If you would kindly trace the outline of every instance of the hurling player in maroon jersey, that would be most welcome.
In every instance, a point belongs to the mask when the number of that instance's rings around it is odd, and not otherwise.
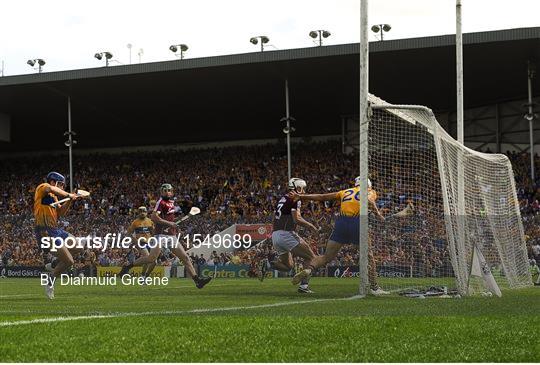
[[[295,192],[298,194],[303,194],[307,185],[304,180],[297,178],[292,178],[288,183],[289,192],[280,198],[276,206],[274,214],[272,240],[273,246],[279,258],[271,264],[274,269],[281,271],[290,271],[294,266],[293,256],[304,258],[306,266],[310,266],[315,256],[310,246],[296,233],[296,226],[300,225],[318,232],[319,228],[304,219],[300,213],[301,203],[299,199],[292,196],[290,192]],[[298,288],[298,293],[312,293],[308,284],[309,277],[305,277],[297,281],[293,280],[293,284],[300,284]]]
[[[160,189],[161,193],[161,197],[157,202],[155,207],[151,215],[151,219],[155,224],[156,239],[158,244],[154,247],[152,247],[148,256],[141,257],[132,264],[124,266],[119,275],[120,276],[128,273],[129,269],[134,266],[139,266],[152,263],[158,258],[162,248],[168,247],[184,264],[187,271],[199,289],[203,288],[211,279],[211,277],[199,278],[190,259],[183,246],[178,240],[177,236],[178,232],[178,228],[175,222],[176,214],[181,210],[174,205],[173,192],[172,184],[163,184]]]

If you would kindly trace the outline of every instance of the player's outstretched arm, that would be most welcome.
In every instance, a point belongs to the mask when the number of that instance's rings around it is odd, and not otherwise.
[[[339,200],[339,194],[340,193],[336,192],[321,194],[299,194],[295,192],[291,192],[294,199],[299,199],[303,201],[326,201]]]
[[[369,208],[375,215],[380,221],[385,221],[385,218],[380,211],[377,206],[374,200],[372,200],[368,199],[368,206]]]

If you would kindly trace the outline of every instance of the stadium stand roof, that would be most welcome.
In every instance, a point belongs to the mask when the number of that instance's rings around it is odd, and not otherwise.
[[[73,128],[78,134],[78,147],[108,147],[242,139],[283,137],[281,118],[285,116],[284,80],[289,79],[291,114],[295,118],[296,136],[341,134],[341,115],[358,115],[359,44],[338,45],[201,58],[14,76],[0,77],[0,112],[11,116],[11,143],[0,142],[0,151],[58,149],[62,147],[67,123],[67,95],[72,99]],[[370,91],[389,102],[427,105],[438,112],[455,110],[455,62],[454,35],[370,42]],[[527,91],[527,62],[540,60],[540,28],[524,28],[464,34],[465,108],[525,98]],[[536,78],[532,89],[538,90],[540,80]]]

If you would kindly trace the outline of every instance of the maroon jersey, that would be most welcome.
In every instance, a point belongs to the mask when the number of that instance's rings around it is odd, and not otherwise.
[[[279,200],[274,213],[273,231],[282,230],[290,231],[294,231],[296,227],[296,224],[292,216],[292,210],[300,209],[301,205],[300,199],[295,202],[289,195],[285,195]]]
[[[154,211],[161,218],[167,221],[174,222],[175,220],[175,214],[176,210],[174,204],[174,199],[165,200],[161,198],[157,202]],[[155,234],[170,235],[177,235],[177,228],[170,227],[156,222],[155,229]]]

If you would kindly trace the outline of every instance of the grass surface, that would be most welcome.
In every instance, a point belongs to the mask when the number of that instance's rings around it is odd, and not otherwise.
[[[217,279],[202,290],[196,289],[188,279],[174,279],[165,287],[116,286],[112,287],[90,287],[58,286],[53,302],[46,299],[37,279],[0,279],[0,357],[2,362],[22,361],[89,362],[190,362],[194,361],[215,362],[313,362],[364,362],[424,361],[467,362],[539,362],[540,292],[538,288],[504,291],[502,298],[477,297],[456,299],[409,299],[394,295],[383,298],[348,299],[357,289],[356,279],[314,278],[312,284],[315,294],[308,296],[298,294],[287,279],[269,279],[262,283],[253,279]]]

